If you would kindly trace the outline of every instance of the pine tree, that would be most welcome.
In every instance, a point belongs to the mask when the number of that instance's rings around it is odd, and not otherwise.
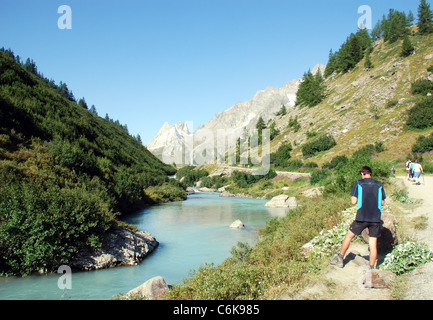
[[[274,115],[278,116],[282,116],[286,115],[287,111],[285,105],[282,105],[281,109]]]
[[[371,32],[371,36],[374,41],[377,40],[382,37],[383,33],[382,25],[382,21],[378,21],[375,26]]]
[[[374,67],[374,66],[371,60],[370,53],[371,52],[367,51],[366,58],[364,65],[364,68],[369,69],[375,68]]]
[[[384,17],[381,24],[382,25],[382,29],[384,40],[393,43],[400,39],[404,38],[404,35],[410,33],[408,28],[411,22],[412,17],[408,16],[403,12],[398,11],[393,9],[390,9],[387,17]]]
[[[331,49],[329,54],[329,58],[328,63],[326,67],[324,75],[325,77],[329,77],[333,72],[337,70],[337,68],[338,58],[336,53],[333,53],[333,50]]]
[[[256,124],[256,128],[258,131],[258,144],[261,145],[262,143],[262,133],[263,129],[266,129],[266,125],[262,117],[260,116],[257,123]]]
[[[361,60],[363,55],[362,52],[360,44],[357,36],[355,35],[351,37],[349,47],[350,60],[349,65],[349,69],[351,69],[355,67],[357,63]]]
[[[412,44],[408,35],[405,35],[402,46],[402,50],[400,56],[404,57],[408,57],[409,56],[413,53],[415,49]]]
[[[415,19],[415,18],[412,11],[410,10],[407,16],[407,19],[408,25],[414,24],[413,23]]]
[[[91,113],[97,116],[98,115],[95,105],[92,105],[90,109],[89,110]]]
[[[88,106],[85,100],[85,98],[83,98],[79,100],[78,105],[83,108],[86,109],[88,109]]]
[[[325,96],[325,87],[323,83],[324,82],[323,77],[320,71],[314,76],[310,70],[304,74],[303,82],[299,86],[297,93],[296,105],[301,106],[306,106],[313,107],[317,105],[322,101]]]
[[[433,14],[431,10],[430,9],[430,5],[425,1],[427,0],[421,0],[418,10],[418,21],[419,19],[418,28],[419,34],[423,35],[431,33],[433,33]]]

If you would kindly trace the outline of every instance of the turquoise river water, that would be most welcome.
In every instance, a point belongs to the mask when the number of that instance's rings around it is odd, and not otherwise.
[[[239,242],[247,242],[252,245],[257,241],[259,229],[265,225],[266,219],[285,216],[285,209],[264,207],[266,201],[249,199],[231,198],[222,198],[216,193],[197,193],[188,196],[186,201],[153,206],[128,216],[124,220],[129,223],[137,225],[139,229],[147,231],[154,235],[161,245],[139,265],[85,272],[73,272],[71,278],[72,288],[65,291],[58,288],[58,280],[64,274],[34,275],[23,277],[7,277],[0,278],[0,300],[57,300],[61,299],[84,300],[107,300],[120,293],[125,293],[138,286],[155,276],[161,276],[170,284],[176,284],[189,275],[191,271],[196,270],[205,262],[219,264],[230,255],[230,249]],[[246,225],[245,229],[239,230],[229,229],[230,224],[238,218]]]

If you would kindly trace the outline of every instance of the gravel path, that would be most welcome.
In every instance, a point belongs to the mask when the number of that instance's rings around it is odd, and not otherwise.
[[[413,217],[420,216],[425,216],[428,218],[427,223],[427,227],[423,230],[417,232],[413,235],[418,241],[424,243],[433,251],[433,176],[427,175],[420,179],[424,183],[420,185],[416,185],[403,177],[398,178],[403,179],[409,193],[409,197],[415,199],[422,199],[423,201],[422,205],[415,209],[411,214]],[[408,290],[406,300],[433,300],[433,263],[428,263],[418,268],[411,273],[410,278],[410,284]]]

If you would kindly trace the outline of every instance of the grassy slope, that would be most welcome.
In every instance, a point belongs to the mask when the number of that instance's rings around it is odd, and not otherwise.
[[[433,129],[420,132],[405,130],[404,125],[407,118],[406,111],[415,105],[415,100],[410,92],[411,84],[416,80],[428,77],[427,68],[433,64],[433,59],[425,60],[426,55],[433,54],[433,35],[422,37],[417,35],[410,38],[417,49],[416,54],[406,58],[399,57],[402,39],[393,44],[385,43],[381,39],[374,43],[374,50],[370,57],[375,67],[367,72],[363,68],[364,60],[352,71],[343,75],[333,75],[326,80],[327,90],[327,96],[322,103],[313,108],[297,108],[289,109],[287,115],[276,120],[278,126],[282,133],[272,143],[272,151],[276,150],[280,143],[292,142],[295,146],[292,154],[292,158],[302,158],[301,145],[307,141],[306,132],[311,131],[322,133],[326,132],[334,136],[338,145],[331,150],[317,155],[308,160],[321,164],[330,160],[335,156],[345,154],[349,156],[355,151],[364,145],[384,140],[386,151],[379,155],[380,160],[404,160],[419,135],[433,132]],[[296,134],[287,127],[290,117],[298,116],[298,121],[302,126]],[[388,108],[387,103],[391,100],[399,101],[396,106]]]
[[[119,125],[99,117],[61,95],[57,87],[48,83],[41,77],[27,71],[5,52],[0,51],[0,270],[12,274],[23,274],[42,269],[51,270],[62,264],[66,264],[81,247],[98,246],[111,227],[118,224],[117,215],[128,213],[154,203],[187,198],[182,184],[170,181],[166,175],[175,173],[174,168],[161,162]]]

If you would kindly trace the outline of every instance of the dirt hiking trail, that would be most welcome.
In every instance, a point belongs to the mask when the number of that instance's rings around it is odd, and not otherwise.
[[[385,286],[381,288],[368,288],[365,286],[368,266],[369,253],[368,244],[356,241],[351,243],[346,255],[343,268],[330,265],[321,275],[321,277],[296,294],[290,297],[281,297],[281,299],[288,299],[303,300],[307,299],[316,300],[391,300],[391,290]],[[402,180],[409,193],[410,199],[419,199],[423,202],[408,213],[409,219],[419,216],[425,216],[427,219],[427,227],[410,235],[415,240],[426,244],[429,248],[433,250],[433,176],[427,176],[421,179],[421,185],[417,185],[402,176],[398,176],[397,179]],[[405,300],[433,300],[433,262],[419,267],[409,275],[409,284]],[[388,271],[378,271],[383,279],[387,278],[387,282],[395,278],[394,274]],[[378,265],[384,261],[385,255],[378,253]]]
[[[419,216],[423,216],[427,218],[427,228],[420,230],[410,236],[420,242],[426,244],[433,251],[433,176],[429,175],[424,175],[420,179],[421,185],[417,185],[403,177],[397,177],[403,180],[411,199],[418,199],[422,200],[421,205],[416,207],[413,211],[408,214],[411,219]],[[410,284],[408,290],[406,300],[433,300],[433,263],[429,263],[419,267],[410,274]]]

